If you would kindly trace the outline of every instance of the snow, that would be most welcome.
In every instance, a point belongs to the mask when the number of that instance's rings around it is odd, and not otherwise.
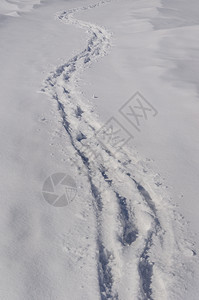
[[[197,81],[198,39],[197,2],[175,1],[118,0],[97,2],[93,0],[77,1],[46,1],[37,6],[40,1],[2,1],[0,5],[1,21],[0,33],[1,39],[0,56],[1,62],[0,79],[0,95],[1,107],[0,114],[1,142],[0,146],[2,211],[0,225],[1,299],[174,299],[198,299],[199,292],[198,287],[198,192],[197,181],[199,173],[198,156],[198,85]],[[47,177],[56,173],[68,174],[76,181],[77,195],[71,203],[64,207],[52,207],[42,196],[42,187]],[[141,120],[140,132],[121,113],[121,108],[128,100],[133,101],[136,97],[153,112]],[[113,141],[104,136],[102,130],[104,124],[112,126],[122,126],[124,136],[131,141],[116,151]]]
[[[40,0],[17,0],[13,1],[5,0],[1,0],[0,7],[0,14],[4,15],[17,17],[18,16],[23,12],[27,12],[33,8],[37,5],[40,4]]]

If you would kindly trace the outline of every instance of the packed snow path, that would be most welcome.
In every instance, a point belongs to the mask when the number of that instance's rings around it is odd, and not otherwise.
[[[182,286],[184,282],[180,282],[180,272],[186,272],[188,267],[184,263],[184,256],[191,257],[193,253],[191,244],[184,240],[180,235],[176,236],[173,227],[173,221],[179,218],[174,212],[163,192],[156,194],[158,189],[155,185],[153,176],[143,171],[142,164],[136,159],[135,155],[122,150],[117,154],[117,158],[100,143],[97,138],[97,133],[101,126],[93,117],[92,108],[82,100],[81,94],[78,90],[77,85],[80,73],[106,54],[111,45],[111,34],[103,27],[76,19],[73,14],[89,9],[93,9],[112,1],[102,1],[97,4],[58,13],[55,17],[63,23],[77,26],[85,30],[89,36],[88,44],[85,49],[53,72],[45,81],[42,91],[50,95],[57,103],[64,127],[71,141],[71,153],[76,154],[76,165],[81,170],[85,170],[93,198],[93,209],[95,214],[97,231],[96,241],[98,252],[97,262],[100,299],[107,299],[180,299],[180,295],[176,296],[175,285]],[[101,153],[94,160],[90,153]],[[179,221],[176,226],[182,230]]]

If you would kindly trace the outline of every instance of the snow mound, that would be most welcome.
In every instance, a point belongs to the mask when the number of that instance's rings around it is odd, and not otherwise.
[[[19,16],[19,13],[23,12],[27,12],[31,10],[36,4],[40,4],[40,0],[17,0],[10,2],[12,1],[6,0],[1,0],[0,3],[0,13],[1,15],[5,15],[14,16],[14,17]]]

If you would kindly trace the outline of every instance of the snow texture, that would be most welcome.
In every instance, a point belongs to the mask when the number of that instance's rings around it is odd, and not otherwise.
[[[161,123],[170,108],[169,102],[163,102],[166,93],[160,97],[168,81],[172,98],[177,95],[173,109],[180,123],[187,107],[182,97],[182,113],[178,116],[176,107],[181,99],[179,94],[189,95],[189,88],[182,92],[182,81],[188,82],[186,72],[181,72],[181,81],[173,87],[170,82],[171,73],[164,71],[170,58],[165,56],[168,52],[173,59],[185,51],[186,43],[167,48],[174,40],[180,26],[185,26],[174,9],[169,10],[164,2],[104,0],[100,1],[47,1],[38,6],[41,1],[9,1],[1,0],[0,13],[7,17],[1,20],[0,34],[3,42],[0,50],[1,64],[1,116],[0,120],[1,136],[1,179],[2,211],[0,220],[1,234],[0,260],[2,273],[0,299],[69,299],[164,300],[198,299],[197,281],[198,272],[197,236],[192,234],[187,222],[176,206],[175,193],[168,189],[167,182],[156,170],[150,159],[144,159],[143,155],[150,157],[153,151],[162,170],[171,170],[164,161],[167,151],[161,151],[167,140],[161,137],[166,127]],[[126,119],[122,126],[129,142],[115,150],[115,145],[104,132],[106,115],[111,110],[109,121],[120,127],[118,119],[125,106],[117,99],[123,94],[122,102],[133,86],[139,89],[143,84],[150,99],[156,95],[155,104],[150,103],[139,92],[134,95],[146,103],[153,113],[144,130],[138,136],[139,118],[135,127]],[[41,189],[49,175],[57,172],[65,179],[65,173],[69,174],[77,193],[75,199],[65,207],[50,206],[42,197]],[[170,132],[169,147],[180,153],[178,140],[173,142],[174,136]],[[157,134],[160,145],[148,143],[148,139],[154,140],[147,129]],[[198,172],[199,168],[191,163],[187,172]],[[168,18],[173,19],[173,13],[175,16],[171,34]],[[177,187],[180,176],[179,171],[173,181]],[[106,106],[102,99],[112,95]],[[136,141],[140,155],[132,144],[132,140]],[[180,78],[176,68],[171,75]],[[171,129],[177,127],[171,116]],[[182,68],[184,61],[178,60],[178,68]],[[190,38],[186,27],[184,39]],[[154,95],[153,83],[159,87]],[[9,18],[20,14],[21,18]],[[163,157],[162,165],[159,156]],[[158,119],[159,113],[163,119]],[[194,138],[191,145],[195,145]]]

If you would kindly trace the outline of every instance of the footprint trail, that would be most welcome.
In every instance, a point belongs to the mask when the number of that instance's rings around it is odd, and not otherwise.
[[[93,9],[112,2],[110,1],[101,1],[96,4],[61,12],[56,14],[56,19],[68,25],[77,26],[88,33],[89,38],[85,49],[52,72],[44,82],[42,90],[57,102],[57,106],[61,116],[62,124],[70,139],[70,152],[76,155],[76,164],[79,169],[84,169],[90,188],[93,200],[93,210],[95,215],[97,232],[96,243],[98,251],[97,262],[97,270],[100,295],[100,299],[126,299],[157,299],[161,293],[161,299],[171,299],[175,292],[175,284],[181,285],[179,273],[187,271],[182,268],[185,249],[183,237],[178,237],[173,227],[173,222],[177,218],[163,191],[155,185],[154,176],[144,171],[142,163],[133,153],[123,150],[115,156],[98,142],[97,133],[101,125],[94,117],[92,112],[93,108],[84,102],[78,89],[78,80],[83,71],[108,53],[111,46],[111,35],[104,27],[76,19],[74,14]],[[100,153],[97,159],[92,159],[91,153]],[[171,274],[176,274],[177,281],[171,278]],[[182,233],[182,227],[178,224],[178,231]],[[129,287],[124,292],[124,286]]]

